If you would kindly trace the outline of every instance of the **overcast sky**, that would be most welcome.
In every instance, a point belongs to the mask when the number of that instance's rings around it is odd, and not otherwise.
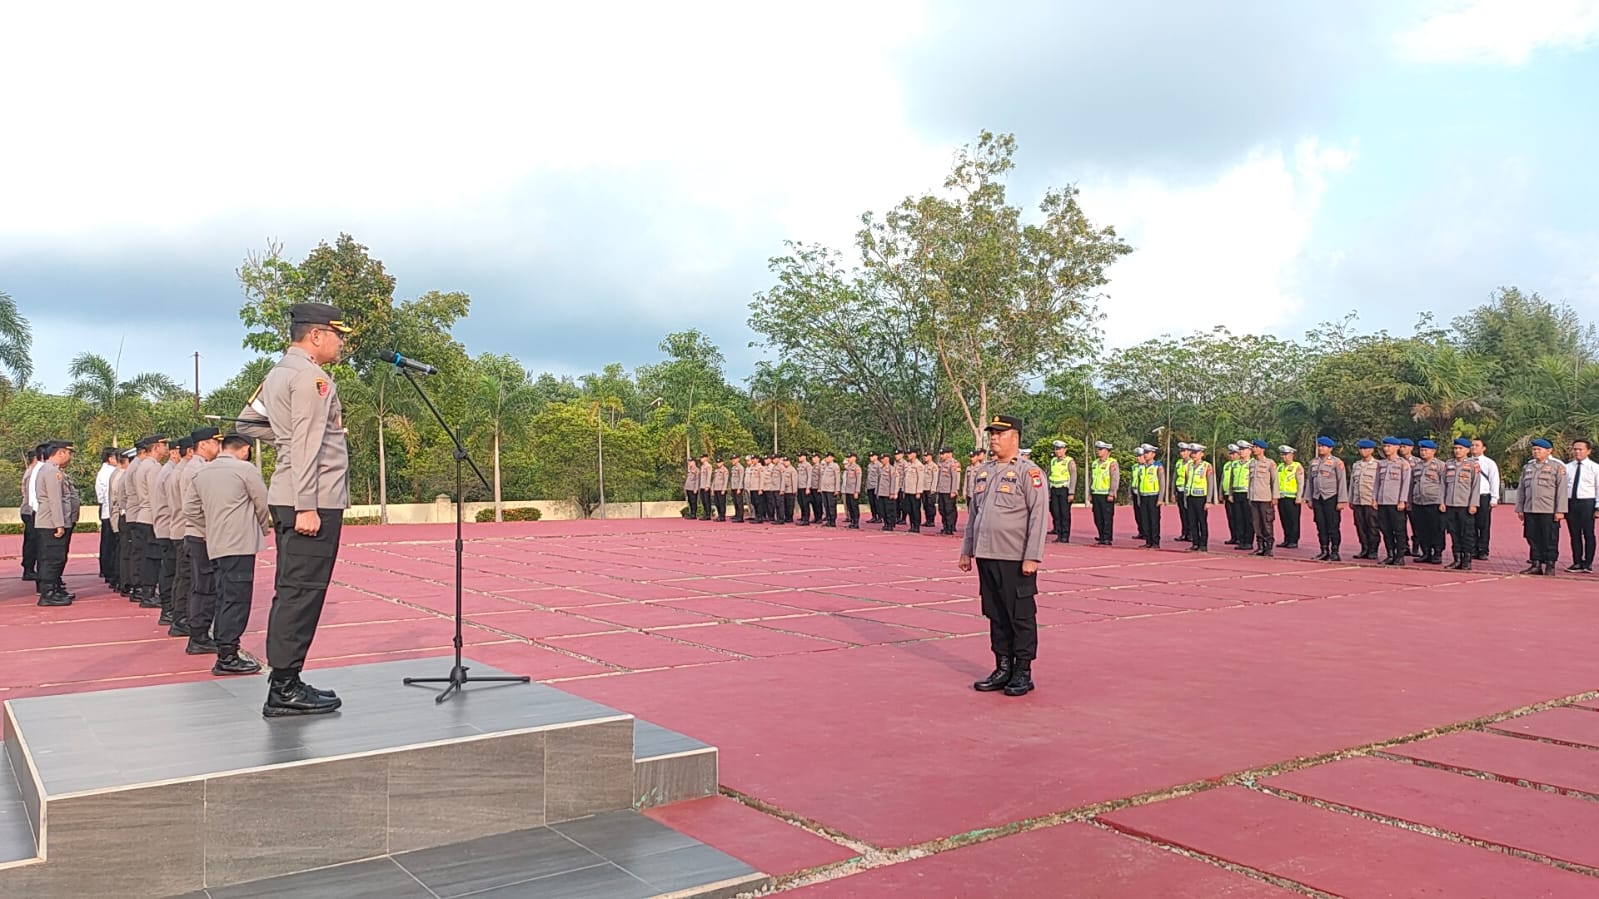
[[[5,4],[0,20],[0,280],[33,324],[37,381],[62,390],[68,359],[85,349],[193,384],[192,352],[202,353],[201,388],[213,388],[244,363],[236,266],[275,237],[294,261],[346,230],[386,264],[404,298],[432,289],[469,291],[473,313],[456,331],[470,351],[512,353],[534,370],[569,374],[656,361],[662,334],[698,326],[722,346],[736,380],[761,356],[745,323],[751,294],[769,285],[765,262],[790,238],[848,249],[860,215],[938,185],[956,148],[984,129],[1015,132],[1020,146],[1011,199],[1033,207],[1045,186],[1078,183],[1088,214],[1125,235],[1137,251],[1112,269],[1106,331],[1113,346],[1217,324],[1290,336],[1355,310],[1363,327],[1407,331],[1422,309],[1446,319],[1509,283],[1599,314],[1599,115],[1599,0],[1350,0],[1334,4],[1254,2],[811,2],[803,4],[715,3],[327,3]]]

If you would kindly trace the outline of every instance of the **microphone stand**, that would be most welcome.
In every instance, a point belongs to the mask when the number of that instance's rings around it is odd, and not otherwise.
[[[456,479],[455,512],[456,535],[454,544],[455,566],[454,664],[447,678],[403,678],[404,685],[443,683],[449,685],[435,699],[435,704],[442,704],[468,683],[487,682],[530,683],[530,676],[470,676],[462,658],[463,644],[463,556],[464,484],[463,465],[469,465],[480,482],[489,487],[489,482],[470,457],[462,442],[409,370],[396,364],[396,368],[412,386],[453,443]]]

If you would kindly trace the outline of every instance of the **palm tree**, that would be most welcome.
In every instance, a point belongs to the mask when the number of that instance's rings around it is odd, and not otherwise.
[[[773,426],[773,454],[779,453],[779,421],[785,422],[791,430],[797,428],[803,414],[802,390],[803,379],[798,367],[792,363],[784,362],[775,366],[763,361],[757,364],[755,373],[750,378],[752,408],[762,420],[770,418]]]
[[[33,372],[31,358],[31,328],[28,320],[20,315],[13,297],[0,290],[0,365],[9,370],[9,383],[15,389],[25,389]]]
[[[154,372],[141,373],[126,380],[119,381],[116,367],[102,356],[86,352],[75,357],[69,365],[69,376],[72,380],[68,390],[68,394],[87,403],[94,421],[111,434],[112,444],[120,444],[119,415],[130,402],[141,399],[157,401],[182,390],[170,376]]]
[[[503,443],[507,440],[519,440],[526,436],[529,423],[539,407],[539,398],[525,369],[512,357],[483,354],[474,362],[477,369],[471,415],[466,428],[467,432],[487,433],[492,441],[493,475],[493,499],[496,522],[503,521],[501,458]],[[620,401],[611,396],[608,404],[603,401],[594,408],[620,408]]]
[[[1409,354],[1404,379],[1395,386],[1395,399],[1409,404],[1412,420],[1427,424],[1434,436],[1448,436],[1458,419],[1479,422],[1494,415],[1491,397],[1491,365],[1486,359],[1463,351],[1445,342],[1416,342]]]
[[[1538,358],[1516,386],[1507,411],[1505,426],[1512,434],[1521,435],[1523,442],[1537,436],[1557,435],[1568,441],[1581,437],[1591,439],[1599,430],[1599,365],[1573,367],[1569,359],[1555,356],[1543,356]]]

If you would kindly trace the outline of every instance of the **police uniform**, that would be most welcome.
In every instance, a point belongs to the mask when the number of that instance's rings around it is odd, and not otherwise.
[[[1404,555],[1411,556],[1416,556],[1420,554],[1418,543],[1416,539],[1415,504],[1410,503],[1405,515],[1406,538],[1404,551]],[[1411,471],[1419,461],[1414,454],[1416,442],[1413,438],[1399,438],[1398,457]]]
[[[896,460],[885,460],[880,471],[877,489],[878,502],[884,531],[893,531],[898,521],[900,502],[900,490],[903,484],[903,453],[896,450],[895,455],[901,457]]]
[[[1455,457],[1445,463],[1443,502],[1444,525],[1450,537],[1453,562],[1445,568],[1457,570],[1470,570],[1475,550],[1475,514],[1483,491],[1481,467],[1470,455],[1471,441],[1463,437],[1453,441]]]
[[[203,527],[197,527],[188,514],[187,501],[195,478],[218,446],[216,442],[219,432],[214,426],[195,429],[184,441],[191,453],[180,465],[175,503],[177,524],[174,539],[179,542],[179,578],[184,582],[179,594],[185,599],[176,605],[168,635],[187,636],[189,641],[186,651],[190,654],[207,654],[216,652],[216,646],[211,636],[211,629],[216,610],[217,590],[214,566],[207,556]]]
[[[873,453],[865,470],[865,478],[863,486],[867,495],[869,506],[870,516],[867,523],[879,523],[880,519],[877,498],[877,490],[882,466],[877,454]]]
[[[842,494],[849,529],[860,529],[860,496],[864,473],[858,464],[856,454],[852,453],[847,456],[842,472]]]
[[[713,468],[708,456],[701,456],[696,475],[696,485],[700,508],[700,520],[705,521],[711,520],[711,484],[713,477]]]
[[[74,597],[65,590],[63,575],[69,552],[69,536],[76,523],[77,490],[56,462],[64,451],[70,460],[70,448],[64,443],[45,444],[45,458],[36,467],[29,482],[31,487],[30,503],[33,510],[33,526],[36,544],[36,579],[37,605],[49,607],[70,605]]]
[[[1225,479],[1224,488],[1226,499],[1229,505],[1229,518],[1233,531],[1232,545],[1241,550],[1249,549],[1254,543],[1253,513],[1249,498],[1249,462],[1250,444],[1245,440],[1229,446],[1237,454],[1237,458],[1230,460],[1229,477]]]
[[[793,523],[797,493],[797,473],[795,468],[787,458],[782,458],[780,469],[780,488],[782,493],[783,511],[783,524]]]
[[[1144,548],[1159,549],[1161,540],[1160,502],[1167,486],[1167,476],[1164,466],[1157,460],[1151,458],[1135,470],[1132,486],[1138,508],[1141,512],[1141,529],[1144,539]],[[1147,457],[1155,452],[1155,448],[1147,445],[1143,448]]]
[[[1190,542],[1191,538],[1187,499],[1189,474],[1191,462],[1191,444],[1183,442],[1178,444],[1179,459],[1172,467],[1172,490],[1173,502],[1178,511],[1180,527],[1177,542]]]
[[[1345,463],[1330,452],[1336,444],[1332,438],[1323,436],[1317,438],[1318,453],[1307,466],[1308,486],[1320,551],[1317,559],[1323,561],[1341,561],[1341,509],[1350,503],[1350,483]],[[1362,551],[1367,546],[1362,538]],[[1326,449],[1328,454],[1321,454],[1321,449]]]
[[[134,589],[129,598],[144,608],[158,608],[157,590],[161,564],[161,550],[156,538],[153,523],[153,494],[154,483],[168,452],[165,436],[151,434],[137,442],[136,446],[140,452],[128,469],[129,525],[132,535],[129,564],[134,568]]]
[[[1107,454],[1102,458],[1096,457],[1090,464],[1089,481],[1092,511],[1097,533],[1096,544],[1108,546],[1112,544],[1115,512],[1115,499],[1119,492],[1120,472],[1118,463],[1108,455],[1113,445],[1100,441],[1095,444],[1096,455],[1101,449]]]
[[[276,536],[275,594],[269,616],[266,646],[271,675],[264,716],[325,713],[338,708],[340,700],[305,683],[299,678],[315,634],[338,552],[344,511],[349,505],[349,460],[341,405],[335,383],[306,349],[298,344],[289,347],[240,414],[240,431],[247,436],[272,440],[277,452],[277,464],[267,493]],[[292,324],[342,336],[350,333],[340,310],[323,304],[301,303],[290,308]],[[297,517],[310,512],[319,522],[318,532],[308,536],[297,531]]]
[[[842,472],[830,452],[823,458],[816,472],[817,484],[817,500],[820,505],[819,510],[824,526],[832,528],[837,527],[837,515],[838,497]]]
[[[1384,437],[1384,457],[1377,462],[1375,494],[1380,527],[1388,555],[1381,564],[1403,567],[1408,545],[1406,534],[1406,513],[1411,485],[1410,466],[1397,452],[1400,445],[1398,438]],[[1390,447],[1394,452],[1390,456]]]
[[[698,484],[699,480],[698,467],[693,461],[687,461],[685,478],[683,487],[688,508],[688,519],[695,519],[699,518],[698,509],[699,492]]]
[[[811,499],[811,484],[812,466],[803,452],[799,457],[798,463],[794,466],[795,474],[797,503],[800,517],[798,524],[803,527],[810,524],[812,519],[810,497]]]
[[[944,457],[939,466],[937,485],[939,515],[942,522],[941,533],[945,535],[955,535],[957,526],[958,514],[956,499],[959,494],[961,485],[962,469],[949,448],[943,448],[940,454]]]
[[[168,535],[171,541],[174,564],[171,601],[162,611],[161,622],[169,625],[168,636],[189,636],[187,625],[192,598],[191,562],[186,539],[187,523],[182,514],[183,488],[195,463],[204,464],[194,456],[192,435],[177,440],[174,455],[179,459],[164,483],[166,507],[170,510]],[[209,641],[202,629],[200,641],[190,640],[191,655],[211,651]]]
[[[94,485],[100,528],[100,538],[98,550],[99,576],[109,586],[114,586],[116,557],[116,535],[111,520],[110,489],[112,479],[119,470],[114,461],[120,451],[112,446],[101,450],[102,463],[96,474]]]
[[[1308,488],[1304,466],[1297,461],[1295,448],[1285,445],[1278,447],[1279,454],[1286,458],[1276,466],[1279,491],[1277,512],[1284,540],[1278,546],[1289,549],[1298,548],[1302,528],[1302,506],[1306,500]]]
[[[170,623],[174,605],[175,578],[177,569],[176,545],[171,535],[177,511],[172,505],[170,483],[181,455],[181,442],[174,441],[164,462],[157,468],[149,488],[149,498],[154,539],[150,547],[157,557],[156,602],[162,612],[162,618]]]
[[[1569,491],[1565,466],[1550,456],[1543,459],[1531,458],[1524,467],[1517,488],[1516,511],[1523,522],[1524,535],[1529,547],[1529,566],[1521,573],[1537,575],[1554,575],[1559,556],[1559,522],[1569,510]],[[1550,441],[1540,438],[1532,441],[1532,446],[1547,450],[1552,448]]]
[[[1043,470],[1019,457],[1006,462],[991,461],[979,466],[974,478],[968,521],[961,549],[962,560],[976,560],[984,613],[990,622],[991,647],[996,658],[996,670],[973,687],[982,692],[1002,690],[1009,696],[1020,696],[1032,690],[1031,665],[1037,654],[1036,571],[1023,573],[1024,561],[1040,563],[1047,525],[1048,495]],[[1020,430],[1018,419],[997,415],[986,425],[989,431]]]
[[[1436,454],[1437,444],[1429,439],[1424,439],[1417,444],[1425,455],[1414,460],[1411,470],[1412,485],[1410,502],[1415,531],[1415,543],[1420,552],[1418,564],[1440,564],[1444,548],[1443,515],[1446,462],[1435,457],[1425,458],[1428,451]]]
[[[916,452],[910,451],[902,467],[902,480],[900,486],[900,517],[907,522],[911,533],[920,533],[922,517],[921,513],[922,475],[922,467],[916,456]]]
[[[771,457],[763,466],[762,479],[763,491],[766,498],[766,522],[776,524],[785,524],[782,513],[781,490],[783,479],[781,458]]]
[[[1380,463],[1371,455],[1361,451],[1361,457],[1350,465],[1350,501],[1361,550],[1354,558],[1361,559],[1376,559],[1381,541],[1381,524],[1376,496]],[[1377,445],[1374,440],[1362,439],[1357,442],[1357,448],[1362,451],[1375,449]]]
[[[1262,455],[1249,459],[1246,470],[1246,490],[1251,512],[1251,525],[1256,547],[1254,555],[1268,557],[1273,555],[1276,507],[1280,494],[1276,463],[1266,457]],[[1251,446],[1264,450],[1267,446],[1264,440],[1254,440]]]
[[[112,484],[112,496],[115,509],[114,525],[118,533],[118,561],[116,590],[124,596],[131,596],[134,589],[135,566],[130,558],[130,549],[133,543],[129,525],[128,511],[130,478],[129,471],[138,451],[131,447],[123,452],[123,457],[119,464],[120,469]]]
[[[1189,521],[1190,551],[1207,552],[1209,536],[1209,504],[1215,502],[1218,492],[1218,482],[1213,464],[1204,459],[1205,445],[1189,444],[1192,455],[1188,466],[1185,502],[1185,518]]]
[[[190,616],[197,630],[203,623],[214,628],[214,651],[218,654],[211,673],[221,676],[254,674],[260,670],[259,662],[240,652],[240,643],[251,613],[256,556],[264,547],[264,535],[273,529],[265,482],[253,464],[223,450],[211,461],[197,467],[185,491],[183,505],[192,560],[197,571],[196,593],[201,589],[201,558],[209,571],[204,588],[214,602],[213,610],[194,609]],[[208,429],[212,434],[205,440],[217,440],[215,429]]]
[[[717,522],[725,522],[726,516],[727,495],[729,474],[724,461],[718,459],[712,473],[711,490]]]
[[[1045,468],[1049,487],[1051,523],[1056,542],[1069,543],[1071,526],[1071,509],[1077,475],[1077,463],[1066,451],[1066,442],[1057,440],[1052,443],[1054,454]]]
[[[745,469],[740,457],[735,456],[732,464],[728,469],[728,481],[727,488],[734,507],[734,514],[732,521],[736,523],[742,523],[745,519],[744,484]]]

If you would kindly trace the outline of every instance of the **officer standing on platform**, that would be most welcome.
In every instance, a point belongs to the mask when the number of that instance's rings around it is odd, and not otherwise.
[[[1411,504],[1416,531],[1415,542],[1420,551],[1419,564],[1440,564],[1444,546],[1443,521],[1444,495],[1444,481],[1446,474],[1446,463],[1436,458],[1437,445],[1433,440],[1425,439],[1418,442],[1420,458],[1412,463]]]
[[[1341,561],[1341,511],[1350,503],[1350,486],[1345,464],[1332,453],[1336,443],[1331,437],[1321,436],[1316,439],[1317,450],[1308,470],[1308,487],[1320,551],[1317,561]],[[1364,538],[1361,549],[1365,549]]]
[[[1551,458],[1552,443],[1539,437],[1531,442],[1533,458],[1524,465],[1517,491],[1516,513],[1523,523],[1525,538],[1529,546],[1530,565],[1520,573],[1535,575],[1555,575],[1559,554],[1559,526],[1569,509],[1569,490],[1565,466]]]
[[[1399,455],[1400,439],[1389,436],[1382,439],[1384,458],[1378,461],[1375,496],[1382,535],[1387,548],[1387,558],[1380,564],[1403,567],[1407,549],[1406,524],[1411,484],[1409,463]]]
[[[1209,524],[1208,504],[1214,501],[1218,491],[1218,484],[1214,466],[1204,458],[1206,448],[1203,444],[1193,443],[1189,445],[1191,456],[1189,462],[1184,514],[1189,522],[1191,543],[1190,551],[1208,552]]]
[[[1052,444],[1053,455],[1046,468],[1049,487],[1050,511],[1053,534],[1057,543],[1069,543],[1071,528],[1071,508],[1077,474],[1076,462],[1068,455],[1065,441],[1055,440]]]
[[[1306,479],[1304,467],[1296,459],[1296,449],[1283,444],[1277,448],[1281,459],[1277,467],[1279,494],[1277,509],[1284,539],[1277,546],[1289,549],[1297,548],[1300,540],[1302,523],[1301,510],[1306,498],[1303,494],[1308,490],[1305,484]]]
[[[338,552],[344,511],[349,506],[348,453],[341,406],[335,385],[323,367],[338,360],[350,330],[341,311],[325,304],[302,303],[291,306],[291,345],[240,414],[240,431],[248,437],[270,439],[279,451],[268,495],[277,543],[274,595],[267,630],[267,655],[271,673],[264,717],[330,713],[342,704],[330,691],[317,690],[300,678],[318,624]]]
[[[1120,479],[1119,463],[1110,457],[1111,443],[1100,441],[1095,443],[1096,458],[1090,464],[1090,497],[1097,534],[1096,545],[1112,546],[1116,497],[1119,491]]]
[[[1038,633],[1036,615],[1037,576],[1047,524],[1048,495],[1043,470],[1019,457],[1020,421],[1009,416],[994,415],[986,426],[996,459],[980,466],[974,478],[967,525],[958,562],[961,571],[970,571],[976,561],[984,614],[990,621],[991,647],[996,658],[996,670],[973,686],[980,692],[1002,691],[1008,696],[1023,696],[1034,688],[1030,668],[1036,656]]]
[[[1379,478],[1379,463],[1374,457],[1376,442],[1369,439],[1360,439],[1356,445],[1360,456],[1350,467],[1350,502],[1361,550],[1356,559],[1376,559],[1382,534],[1377,496],[1377,489]]]
[[[1452,458],[1445,466],[1443,507],[1444,523],[1450,537],[1453,562],[1444,568],[1456,570],[1471,570],[1472,558],[1475,552],[1475,531],[1474,520],[1482,492],[1480,467],[1469,455],[1471,440],[1461,437],[1453,441]]]

